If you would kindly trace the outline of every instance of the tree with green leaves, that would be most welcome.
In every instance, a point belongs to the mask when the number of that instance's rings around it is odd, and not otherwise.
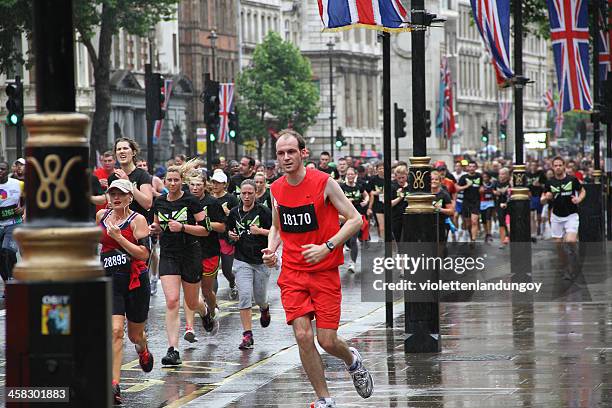
[[[301,54],[298,48],[289,42],[283,41],[278,33],[270,32],[261,44],[256,47],[253,56],[252,64],[241,73],[237,81],[237,93],[239,97],[240,126],[243,140],[255,139],[258,143],[258,155],[261,160],[263,146],[269,138],[268,127],[272,124],[278,130],[290,127],[301,133],[305,132],[314,122],[319,110],[319,92],[312,80],[312,72],[309,60]]]
[[[85,45],[93,68],[95,96],[95,109],[91,131],[91,150],[103,151],[107,149],[107,138],[111,106],[110,76],[111,64],[112,36],[123,28],[130,34],[145,37],[152,28],[160,21],[173,19],[178,0],[73,0],[73,23],[78,35],[77,40]],[[15,35],[25,31],[30,39],[32,26],[31,13],[33,0],[0,0],[0,73],[7,73],[14,65],[26,62],[26,56],[14,47]]]

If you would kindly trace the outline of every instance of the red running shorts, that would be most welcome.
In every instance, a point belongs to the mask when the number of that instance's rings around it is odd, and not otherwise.
[[[287,324],[291,325],[294,320],[299,317],[309,315],[310,319],[316,319],[316,327],[326,329],[337,329],[339,325],[342,299],[340,277],[338,269],[324,271],[310,272],[298,271],[283,267],[277,283],[281,291],[281,299],[286,315]]]

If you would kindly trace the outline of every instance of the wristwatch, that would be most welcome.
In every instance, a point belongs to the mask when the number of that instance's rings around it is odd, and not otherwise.
[[[325,243],[326,247],[331,251],[333,251],[335,247],[335,245],[329,240],[326,242]]]

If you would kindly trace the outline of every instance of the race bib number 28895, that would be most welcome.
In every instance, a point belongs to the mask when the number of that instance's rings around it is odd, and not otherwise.
[[[314,203],[297,207],[288,207],[280,205],[278,206],[281,227],[282,231],[296,233],[313,231],[318,229],[318,223],[315,212]]]

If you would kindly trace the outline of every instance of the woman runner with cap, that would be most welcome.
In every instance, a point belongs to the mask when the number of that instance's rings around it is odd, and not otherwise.
[[[129,180],[119,179],[113,181],[107,190],[107,200],[112,208],[99,211],[95,217],[103,232],[102,239],[101,260],[107,276],[112,277],[113,308],[112,313],[112,347],[113,351],[112,380],[114,399],[115,404],[121,404],[119,383],[123,349],[124,322],[127,317],[128,338],[134,344],[139,357],[140,366],[144,372],[150,372],[153,367],[154,359],[148,348],[146,335],[144,331],[149,309],[150,292],[148,272],[146,262],[149,256],[149,234],[146,219],[139,213],[132,211],[129,207],[133,200],[133,185]]]

